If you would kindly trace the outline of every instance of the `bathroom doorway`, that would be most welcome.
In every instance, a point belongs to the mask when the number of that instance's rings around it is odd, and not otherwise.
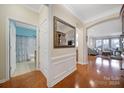
[[[36,26],[35,26],[21,22],[13,20],[10,20],[9,24],[10,38],[9,45],[10,43],[10,77],[13,77],[21,75],[26,73],[29,72],[36,70],[37,58],[37,30]]]

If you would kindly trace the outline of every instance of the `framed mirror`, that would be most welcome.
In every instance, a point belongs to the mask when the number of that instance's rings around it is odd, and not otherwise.
[[[76,36],[76,31],[75,27],[62,20],[57,17],[54,16],[54,48],[71,48],[75,47],[76,42],[75,44],[76,40],[75,38]]]

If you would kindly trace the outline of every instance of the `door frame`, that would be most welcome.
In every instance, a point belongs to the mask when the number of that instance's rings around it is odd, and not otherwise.
[[[6,30],[6,51],[7,55],[6,68],[6,80],[12,79],[11,78],[11,68],[10,55],[10,41],[11,43],[10,38],[10,21],[14,21],[26,24],[31,25],[35,27],[36,27],[36,52],[37,50],[36,55],[37,55],[36,58],[36,65],[35,63],[36,67],[36,70],[40,69],[39,68],[38,64],[39,66],[39,51],[38,53],[39,47],[39,29],[38,25],[29,23],[28,22],[24,22],[20,20],[18,20],[14,18],[7,18],[6,24],[7,22],[6,28],[7,32]]]

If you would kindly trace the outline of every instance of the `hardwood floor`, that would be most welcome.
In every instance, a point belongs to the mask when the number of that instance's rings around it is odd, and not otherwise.
[[[89,56],[88,61],[89,59],[89,64],[87,65],[77,65],[77,70],[73,73],[60,82],[53,87],[56,88],[84,88],[101,87],[115,87],[113,88],[120,87],[124,88],[124,76],[121,75],[124,75],[124,70],[120,70],[120,62],[122,61],[114,60],[103,59],[99,57],[96,58],[96,57]],[[13,78],[10,80],[2,84],[0,84],[0,87],[22,87],[23,88],[28,87],[26,88],[32,87],[36,88],[36,87],[40,88],[39,87],[43,88],[47,87],[46,82],[46,80],[42,73],[39,71],[34,71],[29,73]]]
[[[5,88],[46,88],[47,87],[46,82],[46,80],[42,73],[39,71],[33,71],[28,73],[15,77],[11,78],[10,80],[2,84],[0,84],[0,87]]]
[[[92,57],[94,56],[89,56],[88,61],[89,59],[89,64],[87,65],[77,65],[77,71],[76,71],[66,78],[56,85],[53,87],[58,88],[58,87],[61,88],[82,88],[82,87],[86,88],[99,87],[97,88],[101,87],[99,88],[106,87],[112,87],[116,88],[117,87],[124,87],[124,77],[120,76],[123,75],[124,75],[124,71],[120,71],[120,61],[114,60],[109,60],[100,58]]]

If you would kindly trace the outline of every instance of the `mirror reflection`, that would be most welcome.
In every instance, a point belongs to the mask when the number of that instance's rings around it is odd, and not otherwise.
[[[55,28],[54,31],[55,29],[54,33],[55,37],[54,35],[55,40],[54,38],[55,42],[54,40],[55,43],[54,44],[55,47],[75,47],[75,27],[74,27],[67,23],[56,17],[55,16],[54,25]]]

